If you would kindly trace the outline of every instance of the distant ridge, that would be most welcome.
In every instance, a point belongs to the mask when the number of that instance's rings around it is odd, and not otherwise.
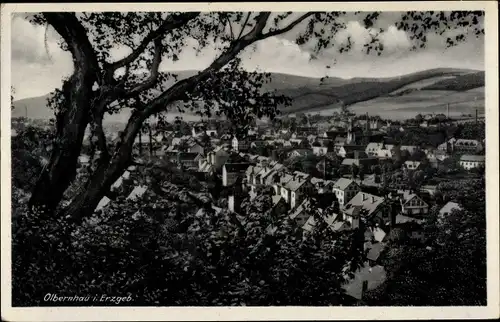
[[[264,91],[275,90],[279,93],[291,97],[293,101],[291,106],[279,108],[283,114],[302,112],[308,112],[339,107],[343,104],[348,106],[377,98],[387,97],[393,92],[410,84],[433,78],[439,79],[440,75],[448,78],[424,86],[420,91],[431,91],[442,90],[459,92],[484,87],[484,71],[471,70],[467,69],[437,68],[394,77],[378,78],[369,77],[365,78],[358,77],[349,79],[334,77],[329,77],[325,79],[292,75],[279,73],[271,73],[271,82],[263,85]],[[49,119],[53,117],[53,111],[47,107],[47,100],[49,94],[18,100],[13,103],[12,117],[20,117],[24,116],[35,119]],[[171,72],[179,75],[177,79],[183,79],[194,75],[199,71],[193,70]],[[126,118],[118,115],[116,121],[123,122]],[[400,99],[406,97],[404,93],[398,97]],[[116,117],[112,114],[111,118]]]

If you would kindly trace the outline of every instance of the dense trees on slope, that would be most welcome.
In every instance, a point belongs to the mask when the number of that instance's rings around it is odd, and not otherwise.
[[[367,303],[373,305],[395,305],[399,306],[418,305],[427,306],[486,305],[486,229],[485,184],[484,180],[466,180],[439,186],[440,191],[446,195],[446,199],[460,203],[463,209],[454,211],[443,218],[439,218],[439,210],[442,204],[433,208],[424,227],[424,231],[428,240],[424,244],[401,241],[392,242],[386,253],[382,255],[383,259],[383,264],[388,274],[388,278],[381,288],[368,293]]]

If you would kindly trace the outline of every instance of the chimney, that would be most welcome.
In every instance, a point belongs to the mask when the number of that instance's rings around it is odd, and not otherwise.
[[[362,193],[362,201],[364,201],[368,198],[367,197],[365,193]]]
[[[375,197],[373,196],[371,196],[371,203],[374,203],[375,201]]]

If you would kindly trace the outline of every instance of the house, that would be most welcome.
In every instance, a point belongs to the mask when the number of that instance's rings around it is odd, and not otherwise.
[[[341,209],[342,217],[341,219],[349,222],[352,228],[359,228],[361,217],[365,220],[370,220],[379,221],[383,224],[390,222],[390,212],[385,207],[385,200],[384,198],[360,191]]]
[[[177,163],[183,167],[187,169],[196,169],[199,167],[199,163],[203,158],[200,153],[194,152],[179,152],[177,155]]]
[[[359,167],[361,165],[365,167],[366,171],[370,171],[372,165],[374,165],[378,164],[378,160],[377,159],[372,157],[368,157],[365,152],[361,151],[355,151],[353,155],[344,159],[342,162],[342,165],[350,166],[355,165]]]
[[[317,193],[320,194],[328,193],[333,191],[334,182],[327,180],[319,179],[321,178],[312,177],[311,179],[311,183],[313,184],[316,189]]]
[[[343,158],[354,157],[356,151],[357,153],[358,151],[359,158],[367,157],[366,153],[365,152],[365,147],[361,145],[342,145],[344,146],[340,146],[337,152],[337,155]]]
[[[312,183],[308,179],[303,176],[296,174],[294,174],[291,180],[289,180],[281,187],[286,190],[289,195],[289,200],[290,208],[293,209],[308,195],[313,191],[314,187]]]
[[[480,152],[483,148],[483,146],[481,142],[477,140],[465,139],[458,139],[452,144],[452,148],[453,152],[468,152],[475,153]]]
[[[326,155],[328,151],[328,147],[326,146],[314,146],[313,144],[312,151],[313,149],[313,154],[320,156],[322,155]]]
[[[462,155],[460,158],[459,162],[460,166],[466,170],[470,170],[475,168],[484,167],[485,165],[485,156],[483,155]]]
[[[296,136],[297,137],[306,137],[310,135],[317,135],[318,133],[318,129],[315,127],[297,127],[294,133]]]
[[[212,166],[213,166],[216,171],[218,171],[223,168],[222,167],[227,161],[230,157],[230,153],[228,151],[227,152],[223,146],[218,146],[220,147],[216,147],[213,151],[208,152],[207,155],[206,159],[208,164]]]
[[[349,201],[360,191],[360,187],[352,180],[344,178],[340,178],[333,184],[332,191],[335,195],[338,201],[341,209]]]
[[[365,151],[365,152],[368,156],[372,156],[377,157],[378,155],[379,150],[383,149],[384,144],[383,143],[371,142],[366,146]]]
[[[127,181],[130,177],[130,173],[129,171],[125,171],[113,184],[110,189],[111,191],[115,191],[119,189],[122,185],[124,181]]]
[[[272,196],[272,201],[273,205],[271,211],[271,213],[276,214],[274,215],[279,215],[283,214],[287,212],[288,208],[286,201],[279,195],[276,195]]]
[[[400,201],[402,209],[402,213],[406,215],[424,215],[428,213],[429,209],[429,205],[417,195],[408,191],[404,191],[400,196]]]
[[[223,171],[222,176],[223,186],[231,186],[240,178],[242,179],[245,175],[245,173],[247,169],[250,165],[249,163],[227,163],[222,167]]]
[[[369,121],[369,129],[372,130],[378,130],[385,126],[384,122],[380,119],[373,119]]]
[[[311,149],[294,149],[288,153],[288,157],[290,158],[299,157],[305,157],[313,154],[313,150]]]
[[[310,207],[310,199],[306,199],[301,202],[299,206],[294,209],[292,207],[291,213],[289,216],[299,227],[303,227],[306,223],[310,216],[310,214],[308,210]]]
[[[235,135],[232,139],[231,143],[233,150],[237,152],[244,151],[248,151],[248,150],[250,147],[251,140],[248,137],[244,139],[242,138],[238,139]]]
[[[216,171],[215,167],[209,163],[210,162],[206,159],[201,158],[199,161],[198,172],[203,173],[207,174],[205,175],[210,175],[215,173]]]
[[[420,168],[421,166],[421,162],[417,161],[405,161],[403,166],[410,170],[416,170]]]
[[[406,151],[410,154],[412,154],[416,152],[419,148],[419,147],[411,145],[402,145],[398,148],[400,148],[400,151]]]
[[[183,136],[185,137],[177,138],[173,138],[171,147],[173,147],[174,148],[169,150],[172,151],[177,151],[181,148],[186,151],[181,151],[183,152],[196,153],[202,154],[204,153],[204,149],[202,145],[195,139],[194,138],[187,136]]]
[[[104,196],[100,201],[96,207],[95,212],[102,210],[109,204],[111,200],[108,197]]]
[[[377,152],[377,158],[380,159],[391,159],[393,156],[393,152],[392,148],[386,145],[384,147],[379,149]]]
[[[134,188],[130,193],[126,199],[129,200],[136,200],[141,198],[147,190],[148,187],[143,185],[141,185],[134,187]]]
[[[328,130],[329,131],[324,132],[322,136],[326,139],[335,140],[336,137],[341,136],[346,134],[345,130],[342,130],[335,127],[333,127]]]
[[[445,142],[437,146],[438,150],[445,152],[452,152],[453,150],[453,146],[456,141],[458,141],[454,138],[452,138]]]
[[[445,151],[437,149],[434,150],[428,150],[426,153],[426,157],[427,157],[429,161],[435,161],[435,162],[439,161],[443,161],[451,156]]]

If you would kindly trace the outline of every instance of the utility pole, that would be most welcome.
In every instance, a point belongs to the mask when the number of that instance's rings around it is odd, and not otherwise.
[[[448,102],[447,107],[447,119],[449,119],[449,111],[450,105]]]
[[[475,112],[475,122],[477,126],[478,120],[478,110],[476,107]]]

